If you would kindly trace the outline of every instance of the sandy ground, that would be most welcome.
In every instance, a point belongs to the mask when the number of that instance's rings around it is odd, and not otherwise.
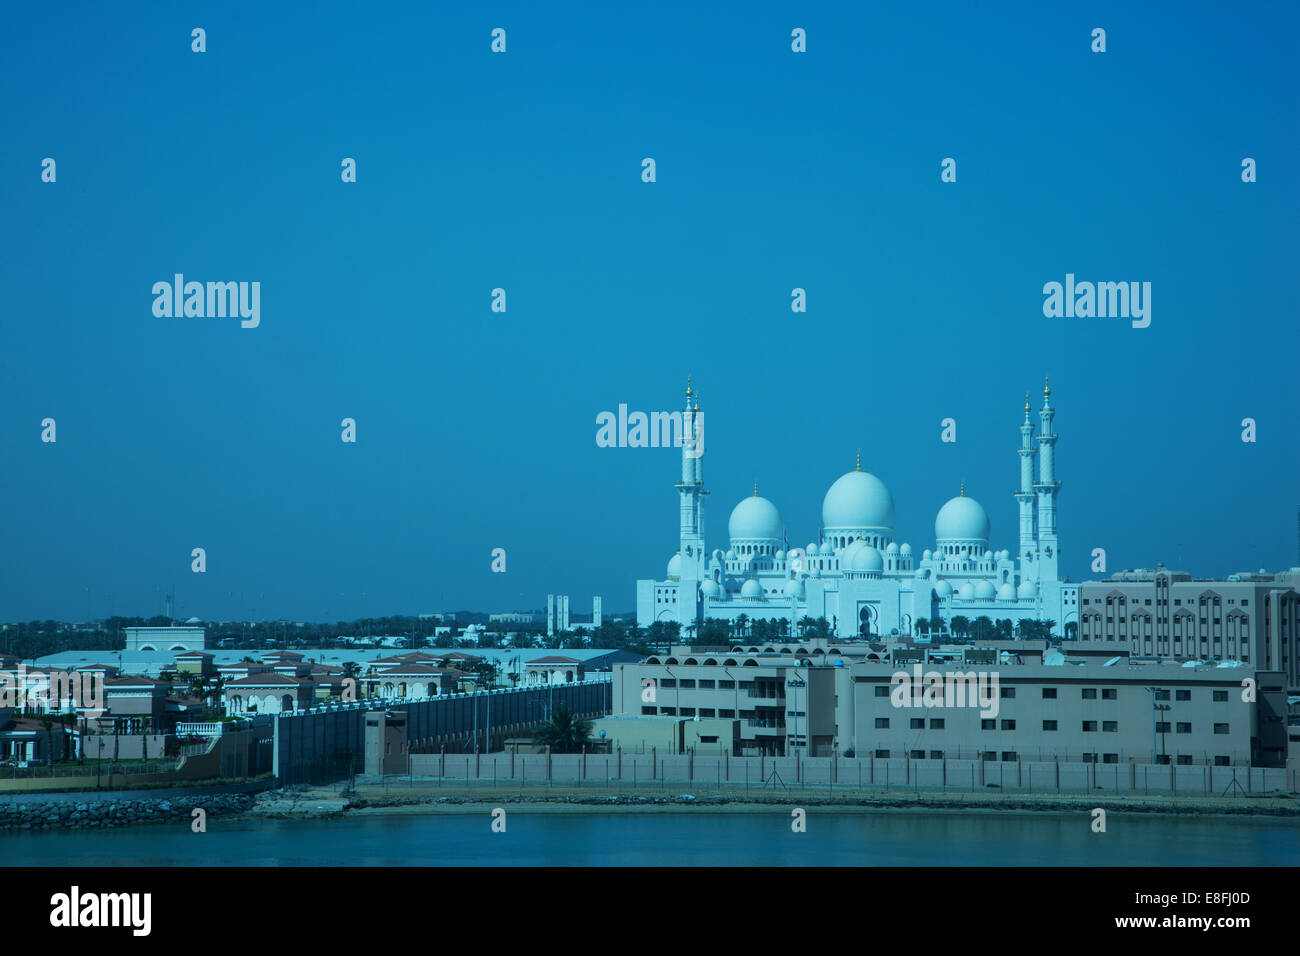
[[[1300,800],[1284,796],[1182,797],[1105,794],[1037,794],[972,792],[857,791],[837,790],[829,796],[824,789],[765,790],[737,788],[691,789],[680,785],[663,789],[548,787],[473,787],[391,781],[387,783],[357,783],[354,794],[344,795],[339,785],[263,795],[250,815],[265,817],[305,817],[485,813],[497,806],[509,806],[512,812],[541,813],[717,812],[730,813],[771,812],[774,808],[803,807],[810,812],[869,813],[919,810],[954,813],[989,812],[1061,812],[1086,811],[1099,806],[1109,811],[1175,815],[1248,815],[1270,818],[1300,816]]]

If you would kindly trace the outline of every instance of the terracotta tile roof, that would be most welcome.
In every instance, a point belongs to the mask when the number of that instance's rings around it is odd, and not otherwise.
[[[268,672],[248,676],[227,683],[225,687],[256,686],[298,686],[302,681],[274,672]]]

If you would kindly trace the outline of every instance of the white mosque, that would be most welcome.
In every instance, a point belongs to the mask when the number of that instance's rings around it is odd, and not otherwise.
[[[684,629],[708,619],[788,619],[795,635],[799,619],[825,617],[836,637],[910,635],[917,620],[954,617],[1056,621],[1056,634],[1078,615],[1078,585],[1062,581],[1058,573],[1057,497],[1062,484],[1055,478],[1053,417],[1050,386],[1045,383],[1037,437],[1027,395],[1020,429],[1019,542],[1016,552],[990,549],[990,521],[983,506],[963,491],[940,507],[934,522],[935,544],[916,555],[911,545],[894,541],[895,506],[889,489],[878,477],[857,467],[838,478],[824,495],[821,534],[803,548],[786,549],[783,522],[776,505],[756,492],[738,503],[729,515],[729,549],[706,550],[704,535],[703,449],[692,456],[700,407],[688,381],[683,422],[684,437],[681,480],[676,483],[680,499],[680,547],[667,564],[666,579],[637,581],[637,620],[642,628],[658,621],[677,621]]]

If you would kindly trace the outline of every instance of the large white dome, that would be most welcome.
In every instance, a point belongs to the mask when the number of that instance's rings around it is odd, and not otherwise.
[[[990,533],[990,524],[986,511],[975,499],[963,495],[950,499],[940,510],[935,520],[935,535],[937,541],[953,540],[966,541],[987,541]]]
[[[742,598],[750,600],[763,600],[763,590],[761,585],[751,576],[742,586],[741,593]]]
[[[764,497],[754,495],[739,502],[731,513],[728,524],[729,536],[732,541],[751,540],[755,539],[779,542],[782,537],[782,523],[780,514],[775,505]]]
[[[822,515],[824,528],[852,530],[874,528],[893,529],[895,512],[892,496],[883,482],[872,474],[856,469],[845,474],[835,481],[826,494],[823,503]]]

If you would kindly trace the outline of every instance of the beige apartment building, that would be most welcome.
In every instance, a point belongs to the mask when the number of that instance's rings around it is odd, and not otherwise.
[[[1204,580],[1159,566],[1155,570],[1121,571],[1107,581],[1082,583],[1079,587],[1079,639],[1084,645],[1101,646],[1132,657],[1148,657],[1175,660],[1236,660],[1264,670],[1281,671],[1293,693],[1300,688],[1300,628],[1300,567],[1280,574],[1248,573],[1230,575],[1226,580]]]
[[[1285,766],[1287,758],[1287,700],[1283,674],[1240,664],[1225,666],[1116,659],[1077,658],[1021,642],[988,648],[821,644],[763,650],[673,646],[668,654],[614,667],[613,706],[614,715],[739,720],[739,755],[840,754],[921,759],[972,757],[987,760],[1046,759],[1187,764]],[[926,699],[925,684],[953,685],[958,675],[971,694]],[[901,674],[919,683],[911,698],[899,685]]]

